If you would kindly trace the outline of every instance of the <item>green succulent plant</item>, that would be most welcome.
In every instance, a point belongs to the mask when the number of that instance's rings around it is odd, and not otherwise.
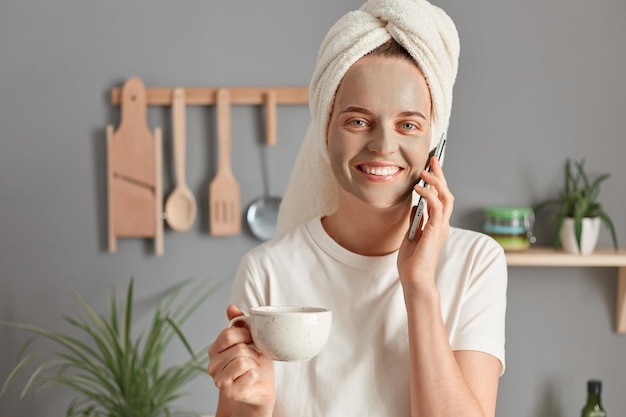
[[[17,376],[26,371],[27,366],[46,354],[52,355],[52,359],[45,360],[32,372],[21,393],[22,398],[29,392],[37,392],[52,386],[64,386],[75,392],[78,396],[67,406],[66,417],[155,417],[177,415],[198,415],[193,411],[172,409],[173,402],[186,394],[182,390],[187,383],[206,372],[207,357],[205,348],[195,353],[180,327],[186,320],[222,283],[215,284],[207,290],[198,285],[191,293],[175,306],[174,302],[190,279],[183,281],[172,288],[158,301],[148,331],[132,338],[134,279],[128,283],[124,306],[118,308],[114,288],[111,295],[110,310],[108,317],[98,315],[77,292],[72,291],[72,296],[79,306],[77,316],[65,316],[64,320],[86,338],[87,342],[69,333],[50,331],[23,323],[0,321],[0,324],[25,330],[34,334],[22,346],[18,354],[17,363],[0,390],[1,397]],[[174,338],[180,341],[190,355],[181,363],[163,369],[161,361],[164,352]],[[54,352],[30,351],[30,345],[36,337],[42,337],[55,343],[60,349]]]
[[[561,245],[559,233],[565,218],[573,218],[576,239],[579,251],[581,247],[582,218],[600,218],[601,222],[608,228],[611,234],[614,250],[618,251],[618,242],[612,220],[598,201],[601,183],[609,178],[609,174],[603,174],[591,181],[585,171],[584,159],[572,162],[568,159],[565,165],[565,178],[564,189],[560,192],[558,197],[545,200],[533,207],[536,213],[548,206],[559,206],[556,215],[556,230],[554,240],[554,247],[558,249]]]

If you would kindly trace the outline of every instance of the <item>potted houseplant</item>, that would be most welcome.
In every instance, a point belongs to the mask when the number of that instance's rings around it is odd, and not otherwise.
[[[617,238],[612,220],[602,207],[598,200],[601,183],[608,178],[610,174],[603,174],[591,181],[585,171],[584,160],[571,162],[568,158],[565,167],[565,179],[564,188],[556,198],[547,199],[535,206],[536,213],[548,206],[557,206],[558,210],[556,214],[556,227],[554,241],[554,248],[562,247],[566,252],[586,254],[594,251],[596,245],[601,222],[607,227],[611,234],[614,250],[618,250]]]
[[[184,395],[183,386],[206,371],[207,356],[204,348],[194,353],[181,328],[186,319],[216,290],[220,283],[206,290],[198,286],[183,300],[174,305],[175,300],[190,280],[186,280],[173,287],[159,300],[154,311],[149,329],[140,335],[134,335],[132,330],[134,279],[128,284],[124,305],[118,309],[114,289],[111,296],[111,307],[108,317],[99,315],[75,292],[71,292],[79,307],[79,312],[74,316],[65,316],[64,320],[88,339],[66,333],[46,330],[28,324],[0,321],[0,324],[30,331],[34,335],[25,342],[18,356],[17,364],[0,389],[0,396],[4,394],[13,380],[45,352],[35,351],[28,353],[32,339],[38,336],[53,342],[61,349],[50,353],[53,358],[42,361],[32,373],[22,391],[22,397],[29,392],[34,392],[53,386],[65,386],[78,395],[68,406],[65,416],[98,417],[152,417],[178,415],[198,415],[188,410],[174,410],[172,403]],[[161,357],[173,338],[183,344],[189,355],[187,359],[164,369],[161,365]]]

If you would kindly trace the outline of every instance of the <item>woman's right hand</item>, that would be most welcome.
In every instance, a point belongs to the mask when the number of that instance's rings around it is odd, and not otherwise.
[[[252,341],[249,329],[241,322],[236,325],[241,327],[231,327],[223,329],[208,350],[209,359],[208,372],[213,379],[216,386],[220,391],[220,402],[225,399],[230,405],[220,404],[220,408],[224,407],[232,412],[239,409],[244,408],[265,414],[264,410],[270,410],[269,416],[273,407],[275,398],[274,377],[274,369],[272,360],[251,347]],[[244,313],[233,305],[228,305],[227,310],[227,316],[230,320]]]

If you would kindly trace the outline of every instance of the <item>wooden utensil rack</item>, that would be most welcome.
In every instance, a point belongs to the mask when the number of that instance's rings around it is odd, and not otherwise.
[[[230,100],[232,105],[265,105],[268,92],[275,92],[276,104],[281,105],[304,105],[308,104],[308,87],[227,87],[230,94]],[[217,90],[224,87],[191,87],[189,88],[184,88],[187,105],[215,105]],[[172,93],[173,87],[152,87],[146,89],[147,101],[147,105],[172,105]],[[114,105],[119,105],[121,101],[121,88],[117,87],[112,89],[111,94],[111,103]]]
[[[127,115],[126,122],[133,123],[134,129],[127,129],[123,132],[130,132],[124,140],[118,140],[119,132],[111,125],[107,126],[107,158],[109,217],[109,252],[116,252],[116,238],[121,237],[152,237],[155,241],[155,252],[159,255],[163,255],[163,236],[162,189],[160,177],[161,159],[161,128],[155,129],[154,139],[149,132],[145,114],[146,106],[174,106],[174,91],[183,89],[184,106],[197,105],[204,106],[217,105],[218,92],[229,95],[228,105],[251,105],[266,106],[266,143],[271,146],[276,144],[276,105],[308,105],[308,87],[302,87],[172,87],[158,87],[146,88],[138,77],[134,77],[126,81],[123,87],[112,88],[110,99],[112,104],[122,108],[122,113],[127,113],[134,108],[136,115]],[[146,199],[139,201],[137,196],[141,190],[132,189],[132,186],[139,187],[133,168],[145,166],[151,169],[154,164],[154,185],[150,176],[150,201]],[[138,148],[135,130],[139,130],[146,136],[150,136],[148,144],[155,152],[154,158]],[[212,223],[211,234],[218,235],[238,234],[240,230],[238,224],[223,232]],[[139,220],[151,221],[149,230],[140,227]],[[118,186],[119,178],[124,179],[129,185],[123,182]],[[120,176],[127,171],[134,175]],[[221,126],[229,131],[231,126]],[[235,216],[239,215],[237,205]],[[129,190],[119,187],[126,186]],[[212,195],[218,191],[213,190]]]

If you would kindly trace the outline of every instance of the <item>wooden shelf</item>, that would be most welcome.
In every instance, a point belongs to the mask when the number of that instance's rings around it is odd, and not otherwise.
[[[601,248],[596,250],[593,254],[585,255],[570,254],[547,247],[536,247],[523,251],[506,253],[507,263],[510,266],[580,267],[616,267],[618,271],[617,309],[616,328],[616,332],[626,335],[626,249],[622,248],[616,252],[611,248]]]
[[[593,254],[587,255],[581,255],[571,254],[548,247],[535,247],[522,252],[506,252],[507,262],[509,266],[570,266],[593,267],[626,267],[626,249],[620,249],[617,253],[611,248],[605,248],[597,249]]]

